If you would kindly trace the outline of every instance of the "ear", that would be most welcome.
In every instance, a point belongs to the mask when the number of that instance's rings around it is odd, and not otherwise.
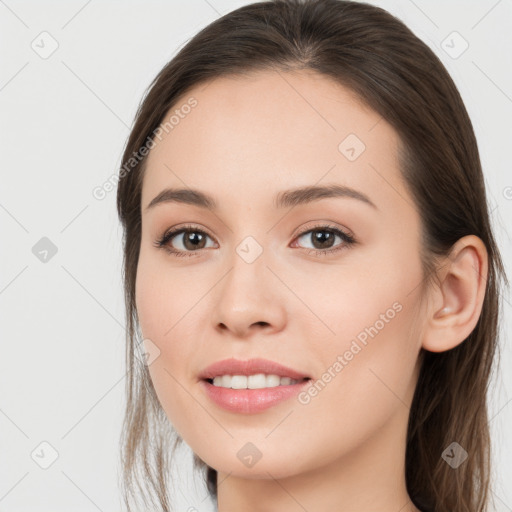
[[[477,324],[481,311],[485,294],[488,268],[488,255],[484,244],[478,236],[468,235],[458,240],[453,246],[448,256],[438,272],[439,284],[433,289],[427,316],[423,334],[422,347],[426,350],[433,352],[441,352],[449,350],[460,344],[469,336]]]

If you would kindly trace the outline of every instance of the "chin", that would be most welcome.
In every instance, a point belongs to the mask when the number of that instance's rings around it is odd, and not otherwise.
[[[236,443],[242,444],[242,448],[237,447],[235,451],[227,450],[217,456],[211,453],[209,457],[205,458],[201,457],[203,461],[219,473],[228,474],[232,477],[248,479],[267,479],[271,478],[280,479],[288,478],[307,471],[312,468],[300,465],[302,455],[295,450],[290,456],[287,456],[277,449],[268,447],[271,451],[271,455],[266,455],[264,450],[260,451],[259,459],[255,448],[248,444]],[[225,453],[233,453],[233,457],[227,457]],[[250,457],[251,449],[253,452],[253,460],[251,461]]]

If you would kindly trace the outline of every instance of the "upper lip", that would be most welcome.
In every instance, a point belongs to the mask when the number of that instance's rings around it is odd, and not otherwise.
[[[218,361],[205,368],[199,375],[200,379],[212,379],[215,377],[223,375],[251,375],[260,373],[277,375],[281,377],[289,377],[295,380],[301,380],[305,378],[310,378],[308,375],[270,360],[258,358],[247,360],[240,360],[233,358]]]

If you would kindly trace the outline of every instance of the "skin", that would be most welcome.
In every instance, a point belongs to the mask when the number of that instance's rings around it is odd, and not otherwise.
[[[288,72],[261,72],[241,78],[224,77],[190,90],[173,110],[192,96],[199,102],[149,153],[142,191],[142,236],[136,284],[136,302],[142,334],[161,352],[148,368],[163,409],[180,436],[202,460],[218,471],[218,512],[245,511],[290,512],[300,511],[379,512],[417,511],[406,491],[404,462],[407,419],[418,375],[420,348],[440,352],[460,344],[475,327],[483,301],[487,263],[485,248],[479,238],[470,235],[458,241],[450,256],[438,266],[439,286],[424,288],[420,258],[420,217],[398,170],[398,134],[381,116],[363,106],[349,90],[312,71]],[[307,405],[293,398],[257,414],[238,414],[221,409],[206,396],[198,381],[198,372],[219,359],[261,357],[274,360],[318,379],[350,348],[353,340],[397,303],[402,307],[363,347]],[[377,208],[353,198],[327,198],[286,209],[274,209],[273,196],[280,191],[304,185],[344,184],[366,194]],[[176,257],[153,244],[167,229],[190,223],[208,234],[206,245],[188,257]],[[352,233],[358,243],[331,254],[314,255],[311,234],[297,238],[299,231],[313,228],[327,224]],[[220,208],[214,212],[190,204],[162,203],[146,211],[148,203],[166,187],[196,188],[214,197]],[[350,162],[337,147],[352,132],[367,146],[357,159]],[[264,251],[250,265],[236,253],[237,245],[251,235]],[[262,453],[259,462],[247,468],[236,454],[249,441]],[[179,233],[170,243],[177,250],[193,252]],[[337,237],[328,251],[346,243]]]

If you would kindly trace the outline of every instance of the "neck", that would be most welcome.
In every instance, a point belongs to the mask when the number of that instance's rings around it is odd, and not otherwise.
[[[407,419],[409,411],[405,406],[400,406],[395,415],[371,438],[364,440],[356,449],[327,465],[312,469],[308,472],[277,479],[273,477],[271,469],[267,470],[268,478],[250,479],[219,472],[217,480],[218,504],[218,512],[232,512],[242,510],[249,512],[302,512],[306,511],[369,512],[419,512],[408,496],[405,481],[405,454]]]

